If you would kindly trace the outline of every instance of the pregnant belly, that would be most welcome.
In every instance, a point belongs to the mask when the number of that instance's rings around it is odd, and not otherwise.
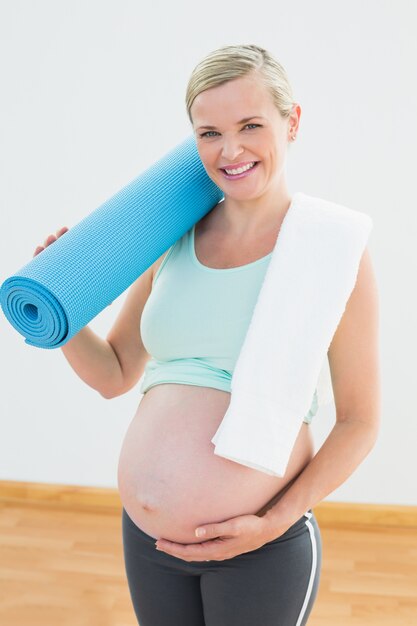
[[[309,425],[302,423],[284,478],[271,476],[214,454],[214,445],[211,441],[229,405],[230,394],[213,388],[176,384],[160,384],[150,389],[142,398],[137,411],[126,433],[121,450],[118,469],[118,487],[122,503],[131,518],[141,530],[153,537],[184,543],[198,542],[194,532],[198,525],[223,521],[242,514],[263,514],[270,504],[276,503],[314,454],[312,437]]]

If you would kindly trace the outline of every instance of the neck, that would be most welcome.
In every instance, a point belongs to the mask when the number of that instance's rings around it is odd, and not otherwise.
[[[247,200],[241,200],[225,195],[224,201],[220,203],[222,219],[225,229],[238,238],[249,238],[258,236],[263,231],[267,231],[281,223],[291,203],[292,199],[285,185],[281,185],[281,188],[269,190],[261,196]]]

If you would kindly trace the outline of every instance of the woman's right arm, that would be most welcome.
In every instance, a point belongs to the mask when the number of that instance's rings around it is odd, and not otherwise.
[[[143,308],[152,288],[153,264],[132,284],[124,304],[114,325],[109,334],[110,340],[102,338],[86,325],[61,348],[65,357],[76,374],[88,385],[99,392],[104,398],[108,399],[121,395],[133,387],[143,373],[145,364],[149,357],[145,350],[140,337],[139,323]],[[69,229],[63,226],[55,235],[49,235],[42,246],[37,247],[33,256],[40,253]]]
[[[65,344],[61,348],[64,355],[70,365],[77,375],[88,385],[100,393],[104,398],[109,399],[116,396],[123,387],[123,376],[119,361],[113,348],[109,342],[99,336],[87,325],[84,327]]]

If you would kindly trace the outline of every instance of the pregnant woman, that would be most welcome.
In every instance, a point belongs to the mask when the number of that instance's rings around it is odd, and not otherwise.
[[[285,70],[265,49],[251,45],[224,47],[211,53],[194,68],[187,88],[186,104],[201,159],[209,177],[224,191],[224,198],[132,284],[123,306],[106,340],[99,339],[87,326],[61,349],[79,376],[108,399],[128,392],[141,379],[142,400],[124,438],[118,469],[118,485],[123,507],[122,525],[125,566],[133,606],[140,626],[305,626],[318,593],[321,566],[321,537],[312,507],[342,483],[370,451],[377,437],[379,410],[376,289],[368,251],[362,257],[357,281],[328,353],[337,417],[334,429],[316,456],[309,424],[317,409],[316,394],[299,432],[284,477],[276,477],[213,454],[212,438],[229,406],[232,374],[284,216],[292,201],[286,183],[286,157],[289,144],[296,139],[301,109],[295,102]],[[207,532],[200,538],[195,533],[200,526]],[[50,236],[44,246],[56,239]]]

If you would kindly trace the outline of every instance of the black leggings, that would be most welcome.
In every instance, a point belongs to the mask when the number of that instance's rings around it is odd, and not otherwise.
[[[264,626],[304,626],[310,614],[318,592],[321,567],[322,549],[320,532],[315,516],[310,509],[281,536],[256,549],[222,561],[187,561],[155,549],[155,539],[142,531],[131,519],[123,507],[122,518],[123,548],[126,573],[133,606],[140,626],[253,626],[257,624]]]

